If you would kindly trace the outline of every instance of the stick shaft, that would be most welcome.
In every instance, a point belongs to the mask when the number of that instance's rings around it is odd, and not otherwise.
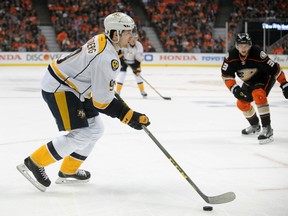
[[[143,79],[143,81],[151,87],[158,95],[164,99],[168,100],[172,100],[171,99],[170,97],[165,97],[160,94],[147,80],[142,77],[144,76],[139,75],[139,77]]]
[[[206,202],[208,202],[208,198],[207,197],[197,186],[190,178],[180,166],[167,151],[160,143],[155,137],[148,129],[147,127],[143,125],[142,127],[143,129],[147,134],[154,142],[160,149],[170,161],[174,166],[180,173],[189,183],[197,192]]]

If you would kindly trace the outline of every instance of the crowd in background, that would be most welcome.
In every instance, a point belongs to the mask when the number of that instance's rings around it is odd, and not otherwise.
[[[104,33],[103,21],[106,16],[115,11],[123,11],[130,16],[134,18],[137,24],[137,17],[134,16],[133,11],[128,0],[123,1],[123,0],[100,1],[88,0],[85,1],[81,0],[68,0],[64,1],[52,0],[48,0],[48,7],[51,14],[51,20],[57,34],[57,41],[62,51],[71,51],[82,45],[92,37],[97,34]],[[151,43],[146,36],[140,25],[138,24],[138,31],[139,37],[146,51],[152,51],[153,47]]]
[[[260,0],[262,1],[256,0],[235,0],[233,1],[234,7],[234,13],[238,16],[246,18],[287,18],[288,8],[288,4],[287,0]]]
[[[215,0],[199,1],[191,1],[185,0],[181,1],[165,0],[160,1],[158,0],[152,0],[148,1],[145,1],[145,8],[150,20],[158,34],[163,47],[166,52],[218,52],[223,53],[225,46],[225,42],[222,38],[213,38],[213,27],[215,20],[218,6]]]
[[[0,1],[0,51],[17,51],[21,52],[30,51],[48,51],[48,49],[45,36],[43,35],[38,27],[39,23],[36,12],[32,5],[32,0],[8,0],[6,1]]]
[[[224,53],[227,41],[219,37],[215,38],[213,34],[213,29],[218,9],[218,0],[185,0],[181,1],[177,0],[142,0],[149,21],[158,35],[160,41],[165,52]],[[139,40],[143,45],[145,52],[155,52],[156,50],[143,29],[141,19],[135,15],[131,6],[129,0],[67,0],[63,1],[55,0],[47,0],[51,21],[57,36],[56,40],[62,52],[63,51],[72,51],[83,44],[96,34],[104,33],[103,19],[109,14],[115,11],[122,11],[133,17],[137,24],[139,36]],[[39,28],[39,20],[36,12],[31,0],[5,0],[0,2],[0,51],[49,51],[45,37]],[[277,18],[287,18],[288,10],[288,2],[284,0],[265,0],[261,1],[253,0],[233,0],[233,10],[230,14],[229,21],[228,43],[238,33],[236,28],[239,22],[246,18],[272,17]],[[287,39],[275,44],[271,52],[274,54],[288,54],[288,39]]]
[[[233,10],[230,14],[229,21],[229,30],[228,41],[232,39],[233,35],[235,35],[235,31],[238,23],[244,19],[253,19],[260,18],[270,20],[281,19],[285,18],[286,19],[288,18],[287,14],[288,14],[288,0],[261,0],[263,1],[255,0],[233,0]],[[283,54],[288,52],[288,44],[286,39],[282,44],[276,43],[273,48],[272,55],[277,51],[280,55],[279,49],[279,45],[282,48]]]

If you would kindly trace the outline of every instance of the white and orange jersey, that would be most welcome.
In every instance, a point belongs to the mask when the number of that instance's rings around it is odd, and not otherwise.
[[[105,109],[114,98],[114,92],[113,90],[115,79],[119,71],[119,60],[117,52],[109,40],[108,41],[104,34],[93,36],[88,42],[78,49],[71,53],[63,56],[54,61],[48,66],[48,70],[44,76],[41,86],[44,91],[49,92],[72,91],[82,102],[86,98],[93,97],[93,102],[94,106],[100,109]]]
[[[136,41],[135,46],[128,45],[128,47],[126,48],[121,48],[121,52],[123,53],[125,61],[128,64],[133,64],[135,61],[136,59],[138,62],[142,62],[143,58],[143,48],[142,44],[138,41]]]

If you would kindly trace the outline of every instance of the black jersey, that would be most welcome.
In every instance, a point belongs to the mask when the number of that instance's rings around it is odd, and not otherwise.
[[[236,75],[244,82],[249,85],[253,85],[258,82],[265,83],[269,80],[269,78],[273,77],[279,72],[280,68],[278,63],[270,59],[267,54],[256,46],[252,46],[247,56],[245,57],[240,56],[239,51],[235,48],[228,52],[228,56],[224,60],[221,70],[222,70],[222,76],[225,80],[225,78],[235,78]]]

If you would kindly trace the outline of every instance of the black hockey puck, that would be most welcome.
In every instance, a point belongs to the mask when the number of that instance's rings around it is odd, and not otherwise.
[[[213,209],[213,207],[211,206],[204,206],[203,209],[205,211],[212,211]]]

